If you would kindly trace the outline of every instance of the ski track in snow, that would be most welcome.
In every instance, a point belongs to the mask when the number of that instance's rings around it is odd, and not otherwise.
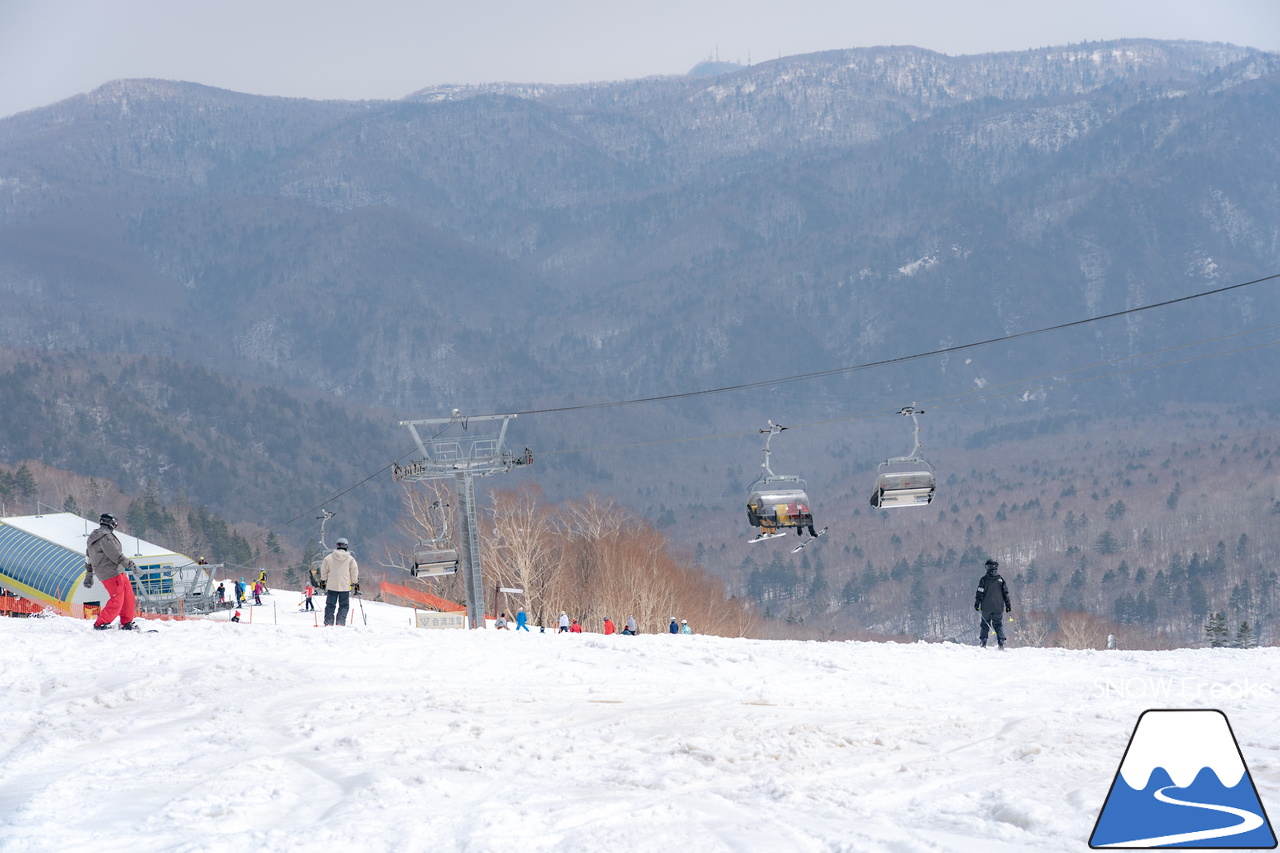
[[[412,629],[408,610],[364,601],[369,625],[316,630],[311,614],[295,613],[296,594],[277,592],[274,605],[255,608],[255,624],[202,621],[160,623],[158,634],[99,633],[72,619],[0,619],[0,654],[6,685],[0,704],[0,851],[68,851],[553,850],[841,851],[878,853],[1084,849],[1139,714],[1151,707],[1220,707],[1231,719],[1264,803],[1280,801],[1280,649],[1080,652],[1026,648],[1003,653],[959,645],[783,642],[659,634],[636,637]],[[1170,697],[1126,694],[1099,685],[1150,678],[1189,679]],[[1207,687],[1248,682],[1259,689],[1249,694],[1214,698]]]

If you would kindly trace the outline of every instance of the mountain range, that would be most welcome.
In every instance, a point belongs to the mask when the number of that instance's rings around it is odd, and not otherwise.
[[[408,446],[393,420],[463,411],[536,411],[721,388],[898,359],[1148,305],[1280,272],[1280,55],[1232,45],[1128,39],[958,58],[908,46],[828,51],[709,73],[581,85],[430,86],[397,101],[338,102],[259,97],[169,80],[120,80],[65,101],[0,120],[0,339],[11,362],[73,363],[119,382],[147,374],[129,393],[172,420],[154,390],[156,372],[181,373],[180,385],[265,388],[258,401],[293,400],[267,419],[307,432],[330,411],[297,400],[338,396],[387,430],[388,442],[322,443],[302,467],[272,454],[270,442],[231,442],[217,454],[264,453],[280,480],[254,500],[258,510],[279,504],[329,452],[354,476],[351,459]],[[1023,394],[980,405],[949,439],[1026,416],[1274,397],[1268,378],[1280,365],[1267,347],[1241,360],[1224,358],[1060,390],[1036,388],[1030,380],[1272,325],[1280,303],[1275,282],[1045,335],[820,379],[635,407],[522,419],[522,440],[552,452],[730,432],[746,436],[770,419],[815,420],[894,410],[909,402],[1028,382]],[[626,492],[661,492],[673,468],[712,472],[663,504],[707,504],[758,462],[759,448],[752,444],[654,458],[628,449],[553,461],[547,470],[571,491],[626,481]],[[237,502],[226,486],[202,487],[196,450],[186,462],[140,456],[99,467],[227,508]],[[2,462],[38,455],[16,417],[0,421]],[[58,464],[91,469],[93,456],[67,423]],[[887,450],[845,442],[802,446],[812,459],[833,451],[875,461]],[[893,454],[910,441],[897,422],[885,428]],[[26,386],[54,412],[52,384]],[[98,407],[86,389],[61,410]],[[233,417],[224,411],[187,413],[195,421]],[[341,435],[371,434],[346,424]]]

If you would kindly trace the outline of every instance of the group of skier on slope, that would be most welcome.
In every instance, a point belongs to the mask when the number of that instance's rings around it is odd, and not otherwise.
[[[136,601],[128,573],[137,567],[125,554],[114,532],[119,521],[111,513],[103,513],[99,520],[99,527],[89,535],[86,547],[86,571],[84,585],[89,588],[96,576],[108,591],[109,600],[97,615],[94,630],[106,630],[118,617],[121,630],[136,630]],[[345,538],[339,538],[333,551],[323,559],[318,584],[327,593],[323,620],[326,626],[345,626],[352,592],[359,594],[359,567]],[[1006,641],[1002,616],[1012,610],[1007,584],[998,571],[999,563],[992,558],[985,562],[986,572],[978,581],[973,608],[981,615],[980,645],[986,648],[990,632],[995,634],[999,648],[1004,650]],[[562,611],[558,623],[560,632],[582,632],[582,627]],[[676,621],[672,616],[667,630],[671,634],[692,634],[687,620]],[[621,633],[634,635],[638,630],[634,616],[628,616],[625,629]],[[518,629],[527,630],[525,613],[522,609],[517,616]],[[614,624],[607,616],[604,621],[604,634],[614,633]],[[506,627],[505,612],[498,627]]]
[[[115,531],[119,522],[113,514],[103,512],[99,519],[99,527],[89,535],[87,542],[84,586],[92,587],[95,576],[107,590],[109,599],[96,616],[94,630],[106,630],[118,617],[121,630],[138,630],[136,599],[128,573],[137,569],[136,564],[125,555]],[[345,626],[352,591],[359,592],[359,568],[345,538],[338,538],[335,550],[325,557],[321,566],[319,584],[326,592],[325,625]]]
[[[583,633],[584,629],[577,619],[572,619],[568,616],[566,611],[562,611],[557,621],[558,633]],[[674,617],[670,617],[669,634],[691,634],[692,632],[687,620],[682,620],[678,625]],[[637,623],[634,615],[628,615],[624,628],[620,633],[624,635],[635,635],[639,633]],[[608,635],[618,633],[615,624],[609,616],[603,618],[603,634]]]

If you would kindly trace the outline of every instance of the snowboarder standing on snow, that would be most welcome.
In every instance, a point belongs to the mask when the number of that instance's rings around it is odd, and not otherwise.
[[[225,596],[225,584],[220,581],[217,588],[218,602],[219,605],[225,605],[226,601]]]
[[[692,632],[687,620],[681,620],[680,633],[684,635],[690,635]]]
[[[616,629],[614,624],[610,618],[606,616],[603,621],[604,635],[611,635],[615,633]]]
[[[563,610],[559,617],[558,623],[559,629],[559,633],[569,632],[570,619]]]
[[[322,563],[320,573],[320,586],[326,590],[326,601],[324,613],[324,625],[329,626],[345,626],[349,608],[352,585],[358,585],[359,576],[358,563],[350,553],[348,540],[340,537],[336,542],[335,550],[325,557]]]
[[[528,632],[527,619],[528,619],[527,614],[522,607],[517,613],[516,617],[517,631],[522,630]]]
[[[979,579],[973,608],[981,614],[980,642],[982,647],[986,647],[990,628],[994,630],[1000,649],[1004,649],[1006,640],[1002,624],[1002,613],[1012,612],[1007,584],[998,572],[998,561],[989,558],[985,563],[986,573]]]
[[[677,623],[675,618],[671,616],[668,630],[670,634],[678,634],[680,631],[679,625]]]
[[[637,627],[637,623],[634,616],[629,614],[626,620],[624,629],[621,633],[625,635],[635,636],[638,632]]]
[[[107,630],[118,615],[122,630],[139,630],[134,621],[136,614],[136,600],[127,571],[137,569],[132,560],[124,556],[121,545],[114,532],[119,522],[111,513],[103,513],[100,517],[100,526],[88,536],[86,550],[86,567],[85,586],[91,586],[95,575],[108,591],[109,600],[99,613],[94,625],[95,630]]]

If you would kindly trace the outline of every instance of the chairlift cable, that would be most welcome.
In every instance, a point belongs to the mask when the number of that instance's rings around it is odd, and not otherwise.
[[[971,396],[975,391],[969,390],[924,400],[920,405],[935,409],[994,399],[1024,392],[1048,389],[1113,377],[1160,367],[1173,366],[1269,347],[1280,343],[1275,341],[1223,352],[1213,353],[1175,361],[1143,366],[1096,376],[1024,388],[1024,383],[1060,375],[1078,372],[1197,346],[1214,343],[1234,337],[1280,328],[1280,323],[1267,326],[1154,351],[1121,357],[1080,367],[1061,370],[977,389],[986,392],[1015,385],[1020,386],[1014,390],[996,394],[984,393],[979,396]],[[759,429],[736,432],[668,439],[622,445],[539,452],[541,457],[629,449],[717,439],[746,437],[759,434]],[[789,425],[789,430],[876,418],[900,414],[901,410],[883,409],[834,418]]]
[[[1280,279],[1280,272],[1264,277],[1124,310],[984,340],[951,346],[914,354],[819,371],[708,389],[624,400],[520,411],[518,415],[550,414],[674,400],[769,386],[836,375],[912,361],[1071,328],[1169,306],[1274,280]]]
[[[357,482],[311,506],[288,519],[274,524],[265,528],[264,532],[257,535],[251,541],[260,539],[266,534],[286,526],[323,507],[327,504],[343,496],[385,472],[412,454],[415,450],[410,450],[386,465]],[[428,440],[433,440],[445,431],[450,425],[446,425]]]
[[[906,356],[763,381],[645,398],[516,412],[521,415],[558,413],[679,399],[767,386],[835,375],[945,354],[1120,317],[1193,300],[1279,279],[1280,273],[1198,293],[1094,317]],[[1029,391],[1042,390],[1133,373],[1155,368],[1177,365],[1274,346],[1280,341],[1165,363],[1144,366],[1093,377],[1053,383],[995,394],[986,394],[961,400],[951,399],[973,393],[968,391],[925,400],[933,409],[998,398]],[[599,447],[540,452],[540,457],[641,448],[707,440],[745,437],[759,434],[760,430],[751,430]],[[991,387],[998,388],[1017,385],[1047,377],[1100,367],[1277,328],[1280,324],[1267,326],[1132,356],[1127,356],[1082,367],[1056,371]],[[259,540],[266,534],[288,525],[372,480],[412,454],[411,450],[359,481],[303,510],[294,516],[267,527],[250,541]],[[792,429],[869,419],[899,413],[891,410],[879,410],[842,417],[787,426]],[[432,439],[443,433],[450,425],[445,425]]]

